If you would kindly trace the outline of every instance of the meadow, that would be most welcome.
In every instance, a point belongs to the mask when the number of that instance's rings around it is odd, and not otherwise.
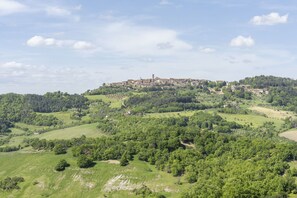
[[[99,137],[104,135],[96,126],[98,125],[95,123],[91,123],[93,124],[86,124],[78,126],[66,128],[64,129],[55,130],[44,133],[38,135],[34,135],[34,137],[42,139],[52,140],[55,139],[68,139],[82,137],[80,136],[84,135],[87,137]]]
[[[4,178],[8,176],[23,176],[26,181],[20,184],[21,189],[10,192],[0,192],[0,197],[33,197],[31,198],[40,197],[70,197],[74,198],[89,197],[112,197],[116,198],[125,197],[137,197],[131,190],[137,187],[144,185],[157,192],[161,191],[167,197],[180,197],[180,191],[190,186],[186,183],[179,185],[178,183],[179,179],[183,183],[183,179],[171,176],[170,174],[156,170],[156,168],[148,163],[136,160],[132,161],[128,166],[123,167],[119,165],[105,162],[97,162],[94,167],[86,169],[81,169],[77,167],[75,159],[70,152],[64,155],[55,155],[50,152],[35,152],[30,150],[26,150],[12,153],[0,153],[0,157],[1,161],[0,166],[0,178]],[[66,159],[70,166],[64,172],[58,172],[53,169],[60,159]]]

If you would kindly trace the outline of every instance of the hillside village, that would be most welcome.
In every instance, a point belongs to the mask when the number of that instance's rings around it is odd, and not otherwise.
[[[152,73],[152,77],[148,79],[142,79],[136,80],[130,79],[126,81],[110,83],[105,84],[105,86],[114,87],[123,87],[142,88],[146,88],[155,86],[168,87],[174,86],[176,87],[197,86],[203,86],[212,81],[208,80],[201,79],[181,78],[163,78],[157,77],[153,74]],[[265,95],[269,94],[268,90],[266,89],[257,89],[253,88],[249,85],[238,85],[230,83],[226,81],[216,80],[218,81],[213,81],[218,84],[223,84],[227,86],[230,85],[231,90],[233,91],[241,89],[243,89],[257,95]],[[222,94],[222,90],[218,92],[213,89],[211,89],[212,92],[216,92],[217,93]]]
[[[197,79],[192,79],[188,78],[184,79],[168,78],[163,78],[155,77],[154,73],[152,76],[153,77],[148,79],[144,79],[136,80],[130,79],[126,81],[111,83],[105,85],[108,86],[130,86],[134,88],[152,87],[155,86],[173,86],[184,87],[189,85],[193,86],[197,86],[205,84],[207,82],[209,82],[209,80]]]

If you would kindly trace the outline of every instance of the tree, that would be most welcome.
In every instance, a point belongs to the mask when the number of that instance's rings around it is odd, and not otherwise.
[[[127,151],[125,151],[120,160],[120,165],[123,166],[127,166],[129,163]]]
[[[77,165],[81,168],[87,168],[93,166],[94,163],[91,159],[84,155],[80,155],[78,158]]]
[[[58,164],[55,166],[55,170],[58,171],[64,171],[66,167],[69,167],[70,165],[70,163],[69,165],[65,159],[61,159],[63,160],[60,160]]]
[[[53,152],[57,155],[62,154],[66,154],[67,153],[66,148],[67,147],[61,144],[56,144],[53,150],[55,151]]]

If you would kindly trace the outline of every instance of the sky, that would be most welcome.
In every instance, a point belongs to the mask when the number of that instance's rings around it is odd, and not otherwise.
[[[94,89],[105,83],[116,82],[131,79],[150,78],[153,73],[156,77],[168,78],[185,78],[234,81],[248,76],[263,75],[270,75],[297,78],[297,27],[297,0],[291,0],[189,0],[99,0],[93,1],[71,0],[0,0],[0,93],[36,93],[41,94],[58,90],[71,93],[82,93],[89,89]]]

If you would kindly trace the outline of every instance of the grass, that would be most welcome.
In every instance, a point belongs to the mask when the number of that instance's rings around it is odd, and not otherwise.
[[[93,101],[98,100],[102,100],[103,102],[110,103],[110,107],[113,108],[121,108],[123,99],[126,97],[122,96],[108,95],[86,95],[85,98],[86,96],[89,100]]]
[[[31,131],[35,131],[45,129],[50,127],[44,126],[39,126],[31,125],[23,123],[17,122],[19,123],[15,123],[15,127],[16,126],[19,128],[25,129],[26,128]],[[14,130],[16,130],[15,128]]]
[[[50,115],[54,116],[63,122],[63,124],[67,125],[78,122],[78,120],[71,119],[71,111],[64,111],[66,112],[61,112],[45,113],[39,113],[37,114],[45,115],[49,116]],[[84,116],[83,118],[82,116],[82,120],[86,120],[90,117],[88,116]]]
[[[287,117],[295,117],[295,114],[293,112],[278,110],[273,109],[265,107],[255,106],[253,106],[248,109],[265,114],[267,117],[272,118],[279,119],[283,119]]]
[[[265,117],[260,115],[244,114],[231,114],[219,113],[217,114],[228,121],[233,121],[243,125],[248,125],[252,123],[253,128],[254,127],[258,127],[262,125],[266,122],[274,122],[275,125],[277,129],[280,129],[282,124],[284,123],[284,121],[277,119]]]
[[[77,138],[83,135],[84,135],[87,137],[99,137],[103,135],[104,135],[96,126],[98,125],[95,123],[91,123],[93,124],[88,124],[72,127],[63,129],[55,130],[49,132],[43,133],[39,135],[35,135],[33,136],[42,139],[46,139],[50,140],[55,139],[66,139]]]
[[[42,115],[47,115],[47,116],[51,115],[54,116],[60,120],[63,121],[64,124],[70,124],[76,121],[74,121],[74,120],[70,118],[71,112],[67,111],[65,112],[61,112],[45,113],[38,113]]]
[[[243,125],[249,125],[252,123],[253,128],[254,127],[258,127],[262,125],[266,122],[274,122],[275,125],[277,129],[281,129],[281,125],[285,122],[283,120],[274,118],[266,117],[260,115],[246,114],[231,114],[219,113],[217,114],[228,121],[233,121]],[[146,117],[159,118],[177,117],[182,116],[192,116],[196,111],[184,111],[182,112],[175,112],[159,113],[155,113],[147,114]],[[208,110],[209,114],[215,112],[212,110]]]
[[[156,118],[167,118],[172,117],[187,116],[191,116],[196,112],[198,111],[183,111],[181,112],[174,112],[158,113],[154,113],[146,114],[145,117]]]
[[[6,192],[0,191],[0,197],[55,197],[59,198],[68,197],[76,198],[85,197],[104,197],[104,196],[117,198],[124,197],[134,198],[136,195],[130,191],[114,191],[110,193],[104,191],[106,184],[118,176],[122,176],[122,181],[129,181],[128,186],[145,184],[154,191],[162,191],[166,197],[180,197],[180,191],[190,186],[186,182],[182,185],[175,184],[179,179],[164,172],[159,171],[147,163],[141,161],[135,160],[125,167],[113,164],[108,164],[104,162],[97,162],[94,167],[87,169],[79,169],[76,164],[76,159],[72,156],[70,152],[64,155],[55,155],[49,152],[29,153],[14,152],[12,153],[0,153],[1,162],[0,165],[0,179],[10,176],[23,176],[26,181],[20,184],[21,189],[10,192]],[[54,166],[62,159],[66,159],[70,166],[64,172],[58,172],[54,171]],[[119,185],[115,183],[111,186]],[[163,192],[166,190],[172,192]]]

